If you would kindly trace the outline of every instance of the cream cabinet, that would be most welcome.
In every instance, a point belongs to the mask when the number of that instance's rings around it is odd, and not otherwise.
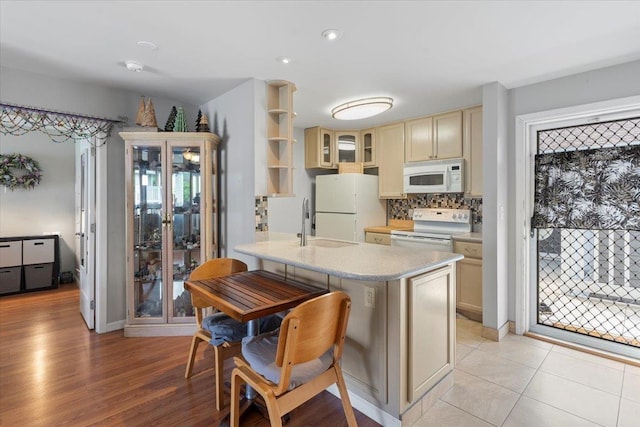
[[[431,272],[409,279],[407,307],[408,311],[407,364],[407,402],[413,402],[421,397],[453,369],[455,365],[455,311],[452,304],[446,302],[453,301],[455,290],[454,275],[451,268],[447,266]]]
[[[405,131],[406,135],[405,146],[405,162],[412,162],[439,159],[460,158],[463,154],[462,133],[462,111],[455,111],[447,113],[405,121]]]
[[[327,168],[331,169],[336,167],[334,160],[335,156],[334,151],[334,131],[318,127],[314,127],[305,129],[305,168]]]
[[[190,295],[182,285],[193,269],[204,261],[217,256],[217,235],[216,152],[219,138],[212,133],[152,132],[124,132],[119,135],[125,140],[126,246],[127,323],[125,327],[125,336],[192,334],[195,321]]]
[[[371,243],[385,245],[391,245],[391,234],[373,232],[365,231],[365,243]]]
[[[360,160],[365,168],[370,167],[376,167],[376,155],[375,136],[376,132],[375,127],[371,129],[361,130],[360,133]]]
[[[276,80],[267,82],[267,194],[273,196],[293,196],[293,145],[295,141],[293,137],[293,120],[294,116],[293,103],[293,94],[296,89],[295,85],[289,81]]]
[[[319,127],[305,128],[305,168],[314,168],[337,169],[339,163],[362,163],[365,168],[376,167],[375,128],[363,130],[332,130]]]
[[[377,128],[376,133],[377,161],[379,173],[379,198],[405,198],[403,183],[404,144],[405,132],[405,128],[404,123],[398,122]]]
[[[334,150],[335,154],[335,160],[336,168],[339,163],[351,163],[360,162],[360,155],[359,151],[360,147],[359,135],[359,131],[334,131],[335,142],[335,146]]]
[[[472,197],[481,197],[483,193],[483,158],[483,127],[482,106],[472,108],[463,110],[463,123],[464,127],[463,138],[463,155],[465,162],[465,195]]]
[[[454,252],[464,255],[466,257],[457,263],[457,283],[456,306],[458,311],[462,314],[476,321],[482,321],[482,243],[476,242],[458,241],[454,241]]]

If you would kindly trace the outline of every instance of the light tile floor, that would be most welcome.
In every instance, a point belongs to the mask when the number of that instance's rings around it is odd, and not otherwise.
[[[640,368],[526,337],[510,334],[498,343],[481,338],[481,323],[464,319],[457,319],[457,363],[454,373],[454,384],[415,425],[417,427],[474,426],[535,427],[555,426],[560,427],[586,426],[640,427]]]

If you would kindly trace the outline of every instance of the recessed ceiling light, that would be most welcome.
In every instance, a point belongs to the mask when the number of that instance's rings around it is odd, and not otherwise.
[[[293,61],[293,59],[289,57],[282,56],[276,58],[276,61],[283,64],[291,64]]]
[[[142,72],[144,67],[143,64],[133,61],[125,61],[125,65],[128,70],[135,72]]]
[[[153,51],[154,51],[158,49],[158,47],[155,43],[147,41],[138,41],[137,44],[140,47],[148,48]]]
[[[370,117],[381,113],[390,109],[393,105],[393,99],[388,97],[371,97],[373,98],[368,98],[351,101],[337,106],[331,110],[332,117],[341,120],[355,120]]]
[[[336,29],[328,29],[326,30],[325,30],[321,33],[322,37],[330,41],[336,40],[342,36],[342,32]]]

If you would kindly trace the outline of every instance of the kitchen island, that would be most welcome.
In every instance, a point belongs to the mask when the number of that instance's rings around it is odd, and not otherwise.
[[[455,312],[456,262],[464,258],[460,254],[430,251],[419,251],[403,248],[309,237],[308,246],[300,247],[299,238],[288,238],[235,246],[237,252],[254,256],[262,261],[262,268],[320,287],[345,292],[351,296],[352,304],[342,365],[354,407],[381,424],[387,426],[410,426],[453,384],[452,372],[455,361]]]

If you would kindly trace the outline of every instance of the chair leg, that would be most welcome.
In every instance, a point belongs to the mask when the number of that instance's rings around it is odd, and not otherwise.
[[[261,394],[268,411],[270,423],[270,427],[282,427],[282,415],[279,408],[277,400],[271,391],[266,394],[268,395]]]
[[[188,360],[185,373],[185,377],[187,380],[191,376],[196,355],[198,346],[201,340],[198,336],[193,336]]]
[[[220,349],[214,346],[214,364],[216,379],[215,377],[216,401],[216,407],[217,411],[221,411],[221,409],[225,406],[224,391],[224,380],[223,376],[224,366],[224,359],[222,356]]]
[[[230,414],[230,427],[239,427],[240,409],[239,405],[240,401],[240,389],[242,378],[236,373],[235,368],[232,373],[231,384],[231,391]]]
[[[349,427],[357,427],[357,424],[346,386],[342,373],[341,369],[339,365],[333,365],[336,372],[336,382],[339,392],[343,408],[347,421]]]

